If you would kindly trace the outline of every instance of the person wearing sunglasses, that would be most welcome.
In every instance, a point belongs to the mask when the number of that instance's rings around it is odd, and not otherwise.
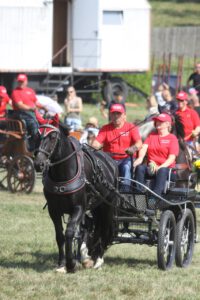
[[[76,92],[74,87],[73,86],[69,86],[67,90],[67,96],[65,100],[64,99],[65,111],[66,111],[65,124],[69,127],[71,131],[75,131],[81,129],[82,127],[81,115],[82,109],[82,99],[76,95]]]

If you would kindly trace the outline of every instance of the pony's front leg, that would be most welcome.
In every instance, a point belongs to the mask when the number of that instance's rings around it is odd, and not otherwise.
[[[56,270],[58,272],[65,272],[65,255],[64,251],[65,239],[63,232],[63,229],[61,216],[55,218],[55,216],[53,216],[49,211],[52,220],[54,224],[56,236],[56,240],[58,248],[59,254],[58,262],[58,266]]]
[[[68,222],[65,236],[66,236],[65,248],[66,252],[66,267],[68,272],[75,272],[77,265],[77,261],[75,256],[73,252],[73,242],[78,243],[79,241],[79,239],[78,238],[75,242],[74,240],[75,236],[75,235],[79,229],[80,223],[82,219],[83,215],[83,207],[81,206],[75,206],[73,210],[73,213],[70,215],[69,220]]]

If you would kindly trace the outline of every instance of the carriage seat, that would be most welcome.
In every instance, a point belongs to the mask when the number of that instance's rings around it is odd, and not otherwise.
[[[169,174],[168,182],[167,180],[165,188],[165,194],[170,194],[170,196],[174,195],[175,196],[180,196],[188,198],[194,198],[196,195],[195,187],[197,182],[197,174],[189,170],[187,164],[176,164],[176,166],[174,169],[176,172],[176,181],[174,182],[171,181],[171,176],[172,168]]]
[[[170,194],[175,194],[179,193],[184,195],[190,193],[192,197],[195,191],[195,187],[197,180],[197,174],[189,170],[187,164],[176,164],[175,168],[171,169],[170,170],[169,174],[168,179],[165,183],[164,192],[164,194],[168,194],[170,191]],[[151,179],[147,179],[146,182],[146,186],[152,189],[154,183],[154,179],[153,178]],[[176,180],[174,181],[171,179],[172,171],[176,171]]]

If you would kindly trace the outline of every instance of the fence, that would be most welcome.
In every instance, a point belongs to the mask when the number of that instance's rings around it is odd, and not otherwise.
[[[200,56],[200,27],[189,27],[180,27],[158,28],[154,28],[152,32],[151,45],[152,50],[152,54],[158,56],[162,56],[164,52],[165,54],[182,55],[190,57]]]

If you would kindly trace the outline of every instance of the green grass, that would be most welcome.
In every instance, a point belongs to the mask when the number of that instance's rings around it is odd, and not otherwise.
[[[186,269],[180,269],[176,267],[167,272],[160,271],[157,267],[156,254],[156,248],[152,247],[127,244],[121,245],[117,245],[110,247],[105,256],[105,265],[101,271],[89,270],[82,270],[74,274],[57,274],[54,270],[57,260],[57,248],[54,236],[54,228],[47,211],[42,209],[45,202],[42,192],[42,186],[39,179],[34,191],[31,195],[14,195],[7,192],[0,192],[0,238],[1,242],[0,253],[0,280],[1,284],[0,293],[0,299],[3,300],[13,299],[18,300],[37,300],[44,299],[53,300],[57,299],[61,300],[82,299],[117,299],[121,300],[130,299],[200,299],[199,271],[200,269],[200,244],[196,244],[193,261],[190,267]]]
[[[200,20],[199,16],[200,12],[200,3],[177,3],[170,1],[150,1],[150,3],[152,7],[152,26],[155,27],[162,27],[183,26],[200,26]]]

